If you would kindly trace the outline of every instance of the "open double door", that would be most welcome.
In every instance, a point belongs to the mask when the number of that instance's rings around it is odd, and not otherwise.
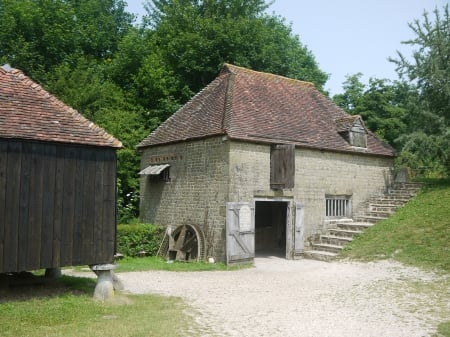
[[[257,200],[251,203],[249,202],[233,202],[227,203],[226,226],[226,238],[227,264],[245,263],[252,262],[256,254],[283,256],[288,259],[292,259],[303,254],[304,246],[304,230],[303,226],[304,208],[302,204],[289,200]]]

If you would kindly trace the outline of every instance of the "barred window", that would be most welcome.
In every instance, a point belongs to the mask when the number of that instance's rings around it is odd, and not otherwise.
[[[326,217],[334,218],[347,217],[351,217],[352,212],[351,207],[351,198],[348,196],[337,196],[327,195],[325,199]]]

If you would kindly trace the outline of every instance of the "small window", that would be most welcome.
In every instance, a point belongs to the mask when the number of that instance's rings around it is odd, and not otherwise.
[[[355,124],[351,129],[349,132],[350,144],[353,146],[357,147],[366,148],[367,146],[367,135],[366,130],[360,125],[362,124]]]
[[[352,212],[351,207],[351,199],[349,196],[345,196],[327,195],[325,198],[326,217],[331,218],[336,218],[351,217]]]
[[[164,169],[159,175],[160,179],[165,182],[170,182],[171,178],[170,180],[170,167],[168,167]]]

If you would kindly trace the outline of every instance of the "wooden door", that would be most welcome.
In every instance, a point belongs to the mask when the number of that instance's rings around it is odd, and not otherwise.
[[[253,204],[244,202],[231,202],[227,204],[226,227],[226,236],[227,264],[244,263],[253,262],[255,254],[255,210]]]
[[[304,207],[301,203],[296,203],[295,206],[295,212],[294,245],[294,256],[303,254],[304,250]]]

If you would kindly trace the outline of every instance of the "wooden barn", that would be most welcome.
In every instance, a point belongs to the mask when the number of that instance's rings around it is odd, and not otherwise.
[[[122,146],[119,141],[47,92],[20,71],[6,65],[0,68],[0,273],[4,273],[56,268],[64,266],[112,263],[115,251],[116,221],[116,150]]]
[[[142,221],[170,225],[169,257],[183,259],[195,256],[233,263],[252,260],[255,255],[270,252],[291,259],[305,256],[317,236],[325,232],[336,220],[344,218],[351,219],[357,210],[373,195],[381,194],[388,189],[392,181],[394,150],[369,131],[360,116],[350,116],[319,91],[310,83],[226,64],[214,80],[139,144],[141,152],[141,186],[140,215]],[[195,241],[199,242],[197,250],[193,251]]]

